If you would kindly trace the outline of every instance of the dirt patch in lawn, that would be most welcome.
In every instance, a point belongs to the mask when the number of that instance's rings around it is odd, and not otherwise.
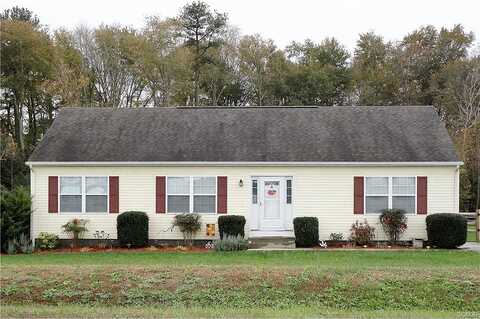
[[[260,268],[253,266],[76,266],[37,266],[3,266],[0,273],[0,295],[2,304],[64,304],[111,305],[208,307],[212,305],[243,308],[256,307],[289,307],[303,304],[344,309],[421,309],[480,311],[480,274],[473,269],[459,272],[424,270],[400,271],[387,269],[350,271],[333,271],[327,272],[313,268],[290,267]],[[402,296],[408,297],[409,303],[405,303]]]

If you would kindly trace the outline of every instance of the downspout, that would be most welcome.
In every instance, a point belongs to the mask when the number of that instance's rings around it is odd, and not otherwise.
[[[460,165],[457,165],[454,175],[454,194],[453,198],[454,200],[454,204],[453,209],[454,207],[454,213],[458,213],[460,212],[459,205],[460,197],[459,199],[460,183],[460,175],[459,177],[460,169]]]
[[[30,190],[31,202],[30,223],[30,239],[32,240],[33,246],[34,247],[35,247],[34,228],[33,230],[34,220],[34,216],[35,204],[34,206],[35,198],[35,187],[36,189],[35,180],[35,174],[33,169],[32,164],[29,164],[30,170]]]

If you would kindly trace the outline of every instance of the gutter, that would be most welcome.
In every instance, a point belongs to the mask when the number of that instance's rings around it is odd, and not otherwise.
[[[151,167],[160,166],[164,167],[175,166],[183,167],[190,166],[196,166],[200,167],[209,166],[216,166],[220,167],[231,166],[268,166],[272,167],[285,166],[314,167],[353,167],[357,166],[366,167],[392,167],[401,166],[408,167],[441,166],[453,166],[458,168],[464,163],[460,161],[448,162],[238,162],[222,162],[200,161],[179,161],[175,162],[171,161],[126,161],[122,162],[118,161],[95,161],[49,162],[40,162],[30,161],[25,163],[31,168],[34,166],[83,166],[101,166],[99,167],[114,166]]]

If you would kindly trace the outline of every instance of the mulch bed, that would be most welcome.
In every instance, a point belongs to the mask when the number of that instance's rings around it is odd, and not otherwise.
[[[135,248],[129,248],[115,247],[111,248],[89,247],[67,248],[61,248],[50,250],[37,250],[33,253],[36,254],[65,253],[87,253],[85,252],[92,253],[114,252],[125,253],[155,252],[196,252],[194,253],[203,252],[208,252],[213,250],[204,247],[192,246],[194,247],[174,246],[149,246],[151,247]]]

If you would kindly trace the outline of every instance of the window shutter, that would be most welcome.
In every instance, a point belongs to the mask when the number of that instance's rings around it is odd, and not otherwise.
[[[217,179],[217,213],[220,214],[226,214],[227,212],[227,177],[225,176],[218,176]]]
[[[362,176],[355,176],[354,179],[354,214],[364,214],[364,177]]]
[[[119,177],[117,176],[110,176],[109,179],[109,213],[119,213]]]
[[[49,176],[48,179],[48,212],[51,213],[58,213],[58,176]]]
[[[425,176],[418,176],[417,179],[417,214],[427,214],[427,177]]]
[[[165,213],[166,211],[166,204],[165,206],[166,200],[166,180],[165,176],[156,176],[156,198],[155,196],[156,204],[156,213]]]

